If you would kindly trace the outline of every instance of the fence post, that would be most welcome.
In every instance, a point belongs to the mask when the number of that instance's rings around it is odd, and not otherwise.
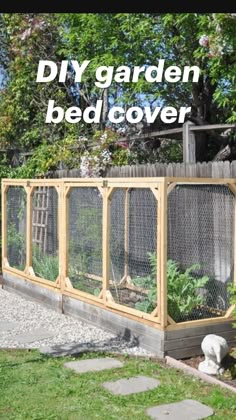
[[[69,220],[68,207],[68,199],[69,201],[68,194],[69,190],[67,189],[63,180],[60,181],[59,191],[60,191],[58,204],[58,208],[59,240],[59,275],[60,281],[59,286],[62,294],[64,290],[66,285],[66,279],[68,276],[68,235],[68,224]]]
[[[124,231],[125,238],[124,245],[125,259],[125,263],[124,278],[126,282],[129,274],[128,260],[129,252],[129,188],[126,188],[125,191],[125,216],[124,225],[125,233]]]
[[[188,121],[183,124],[183,162],[186,163],[196,163],[196,146],[195,135],[193,131],[191,131],[191,126],[195,125],[190,121]]]
[[[7,194],[8,186],[4,184],[4,181],[2,181],[2,186],[1,190],[2,198],[2,266],[3,268],[6,266],[7,262]]]
[[[30,186],[30,181],[27,181],[27,186],[25,187],[27,195],[27,209],[26,213],[27,217],[26,226],[26,263],[25,272],[30,275],[34,274],[32,270],[32,214],[33,210],[32,209],[33,205],[32,202],[32,198],[34,187]]]
[[[159,277],[158,282],[158,316],[160,320],[160,324],[163,330],[167,325],[168,310],[167,305],[167,277],[166,273],[167,267],[167,183],[165,177],[159,187],[159,201],[158,205],[160,208],[158,215],[159,215],[158,228],[158,249],[159,253],[158,258],[158,268],[157,272]]]
[[[109,274],[110,268],[109,270],[110,264],[109,246],[110,230],[110,194],[112,189],[108,189],[108,181],[104,179],[103,184],[103,213],[102,224],[103,222],[102,229],[102,263],[103,283],[103,287],[102,291],[103,301],[104,305],[106,305],[107,297],[107,290],[109,290]]]

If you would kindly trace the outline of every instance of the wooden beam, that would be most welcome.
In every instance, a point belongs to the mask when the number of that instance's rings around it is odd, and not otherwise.
[[[208,125],[192,126],[190,129],[190,131],[199,131],[216,130],[221,130],[223,131],[227,129],[236,129],[236,124],[211,124],[213,125]]]
[[[176,323],[168,314],[167,319],[169,324],[171,325],[175,325]]]
[[[175,140],[176,138],[176,134],[181,134],[183,130],[182,127],[177,128],[169,129],[159,131],[155,131],[148,133],[143,133],[139,136],[126,137],[122,138],[122,136],[119,140],[119,142],[123,142],[138,141],[142,141],[147,138],[157,137],[168,136],[173,136]]]
[[[6,266],[7,256],[7,193],[8,187],[4,184],[6,183],[2,182],[2,195],[1,199],[2,215],[2,265],[5,266]]]
[[[195,320],[182,322],[177,323],[172,325],[172,324],[167,326],[166,330],[168,331],[184,329],[198,327],[206,325],[207,326],[218,323],[226,322],[226,320],[225,316],[220,316],[222,317],[207,318],[199,320]],[[231,318],[226,319],[230,321]]]
[[[156,317],[158,316],[158,307],[157,307],[151,312],[151,316]]]
[[[124,276],[125,282],[129,274],[129,188],[126,188],[125,191],[125,197],[124,216],[124,247],[125,259]]]
[[[235,309],[235,307],[236,305],[231,305],[226,312],[224,316],[225,318],[229,318],[232,314]]]
[[[160,231],[160,235],[159,235],[161,239],[159,253],[160,251],[160,268],[157,273],[161,276],[158,284],[159,288],[158,293],[158,306],[160,311],[159,314],[161,326],[164,330],[168,325],[167,318],[167,277],[166,273],[167,265],[167,184],[165,180],[160,186],[160,198],[159,202],[160,210],[160,226],[159,224]]]
[[[188,121],[183,125],[183,162],[186,163],[196,163],[196,145],[194,133],[190,130],[190,128],[193,124],[192,122]]]
[[[174,183],[170,183],[167,188],[167,195],[169,195],[172,190],[176,187],[177,183],[172,182]]]
[[[158,201],[159,197],[159,195],[158,188],[152,187],[150,188],[154,195],[157,201]]]
[[[59,211],[58,215],[59,221],[58,219],[59,227],[59,251],[60,261],[59,265],[60,283],[60,288],[62,293],[69,284],[72,288],[72,285],[69,279],[69,190],[62,179],[61,186],[61,191],[59,197],[59,207],[58,211]]]
[[[110,189],[106,186],[104,186],[103,198],[103,202],[102,229],[102,262],[103,284],[103,299],[104,305],[106,305],[107,297],[107,290],[109,290],[109,273],[110,265],[109,267],[110,259],[109,251],[110,229],[110,204],[109,195]]]
[[[26,213],[27,217],[26,224],[26,265],[25,270],[26,268],[26,273],[31,274],[32,262],[32,212],[33,214],[32,206],[33,208],[32,199],[32,195],[34,190],[34,186],[28,186],[27,188],[26,186],[27,196],[27,209]]]
[[[236,196],[235,194],[234,201],[234,275],[233,282],[236,287]]]

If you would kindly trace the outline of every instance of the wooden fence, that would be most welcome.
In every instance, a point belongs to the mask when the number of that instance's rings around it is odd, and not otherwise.
[[[46,179],[22,180],[6,179],[2,180],[2,250],[3,274],[11,274],[22,280],[38,284],[67,296],[76,298],[124,315],[164,330],[171,330],[223,322],[231,320],[233,308],[227,300],[226,286],[236,280],[235,211],[236,180],[229,178],[187,178],[183,177],[115,178],[110,177],[105,179]],[[211,298],[207,304],[204,297],[206,290],[203,282],[197,291],[200,297],[189,312],[181,313],[178,299],[171,303],[168,299],[170,292],[167,273],[172,255],[188,257],[188,264],[202,262],[205,252],[210,246],[212,251],[206,255],[213,270],[209,284]],[[37,219],[37,229],[41,228],[42,247],[33,233],[34,213],[40,211],[41,220]],[[34,198],[48,188],[47,205]],[[192,282],[199,282],[199,275],[192,269]],[[235,164],[222,165],[225,171],[236,168]],[[203,266],[201,276],[207,273],[207,266]],[[188,268],[183,259],[182,264],[184,269]],[[220,248],[225,245],[227,254]],[[153,259],[151,265],[149,259],[151,253]],[[157,266],[153,270],[153,260]],[[200,260],[193,260],[199,255]],[[216,211],[218,217],[213,219]]]
[[[217,178],[236,178],[236,161],[228,162],[230,161],[208,162],[190,164],[182,163],[172,163],[168,164],[164,163],[146,164],[129,166],[113,167],[107,170],[106,176],[110,178],[116,177],[120,178],[138,177],[182,177]],[[79,169],[68,170],[64,169],[50,172],[46,176],[50,178],[80,178],[81,176]]]

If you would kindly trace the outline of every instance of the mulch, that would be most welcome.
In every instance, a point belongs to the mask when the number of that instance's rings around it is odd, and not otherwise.
[[[217,375],[216,378],[221,381],[236,388],[236,348],[232,348],[234,349],[231,349],[228,355],[222,360],[222,364],[221,364],[225,371],[224,371],[223,375]],[[183,359],[182,362],[191,367],[197,369],[200,362],[204,361],[204,356],[196,356],[198,357],[194,357],[187,359]]]

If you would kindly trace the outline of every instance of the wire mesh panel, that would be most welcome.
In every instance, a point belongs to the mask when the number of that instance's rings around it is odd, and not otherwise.
[[[112,195],[111,204],[110,221],[111,225],[110,230],[110,290],[112,298],[115,302],[150,314],[157,307],[156,267],[157,263],[156,253],[157,247],[157,200],[150,189],[140,188],[116,189]]]
[[[102,210],[103,202],[101,193],[97,188],[91,187],[74,187],[70,189],[69,198],[69,272],[69,278],[74,288],[93,295],[98,296],[102,288]]]
[[[35,275],[41,278],[51,281],[55,281],[59,274],[58,238],[58,196],[57,191],[54,187],[40,186],[34,189],[32,197],[32,265]]]
[[[8,189],[6,197],[7,197],[7,257],[9,264],[12,268],[16,268],[23,271],[25,267],[26,261],[26,213],[27,195],[25,191],[24,187],[18,186],[10,186]]]
[[[233,279],[233,260],[234,246],[233,242],[234,228],[234,195],[225,185],[190,185],[177,185],[170,193],[168,197],[168,256],[167,271],[168,293],[168,313],[176,322],[222,316],[230,306],[227,288]]]

